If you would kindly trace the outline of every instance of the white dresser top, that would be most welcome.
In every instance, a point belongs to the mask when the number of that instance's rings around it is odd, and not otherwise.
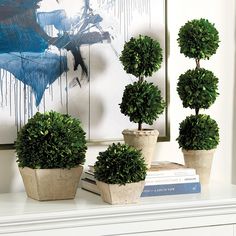
[[[175,229],[183,227],[182,222],[188,223],[192,227],[207,224],[227,224],[236,223],[236,186],[232,185],[229,186],[217,185],[202,188],[202,193],[198,194],[191,194],[167,196],[149,197],[141,198],[140,203],[136,204],[122,205],[110,205],[103,202],[99,196],[80,189],[77,192],[77,197],[73,200],[39,202],[29,198],[23,193],[0,194],[0,233],[24,232],[26,230],[33,230],[48,229],[62,227],[82,227],[90,225],[99,224],[103,225],[126,222],[159,221],[159,228],[166,229],[171,227]],[[190,218],[195,219],[188,222]]]

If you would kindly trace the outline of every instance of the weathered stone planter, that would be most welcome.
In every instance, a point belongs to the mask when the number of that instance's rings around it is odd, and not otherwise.
[[[96,181],[98,188],[100,191],[103,201],[112,204],[122,204],[135,203],[139,202],[140,197],[144,187],[145,182],[143,181],[133,183],[129,183],[124,185],[114,184],[108,184],[100,181]]]
[[[83,170],[83,166],[77,166],[79,167],[68,169],[32,169],[27,167],[19,168],[24,184],[27,195],[31,198],[41,201],[50,200],[73,199],[75,196],[80,178]]]
[[[152,161],[153,155],[156,145],[157,140],[159,133],[157,130],[127,130],[127,129],[122,132],[122,135],[123,133],[125,143],[136,148],[136,149],[141,150],[142,154],[144,158],[148,168],[150,167]]]
[[[201,184],[205,185],[209,183],[211,170],[212,162],[215,150],[216,149],[212,149],[210,150],[182,150],[183,154],[184,154],[185,166],[196,169],[197,174],[199,175]]]

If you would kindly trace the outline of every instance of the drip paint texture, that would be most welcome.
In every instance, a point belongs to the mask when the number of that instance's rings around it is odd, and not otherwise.
[[[54,81],[58,80],[58,85],[61,86],[60,93],[66,93],[65,102],[60,102],[67,107],[65,109],[68,113],[68,91],[70,83],[80,85],[80,80],[85,77],[89,82],[90,74],[90,70],[89,57],[83,56],[81,52],[84,45],[90,47],[92,44],[107,43],[113,48],[114,33],[111,25],[104,26],[104,18],[106,14],[113,18],[119,23],[120,27],[116,33],[124,35],[123,41],[128,40],[131,35],[129,35],[129,24],[132,20],[133,16],[133,12],[137,12],[141,15],[150,13],[150,0],[80,0],[81,5],[77,13],[73,15],[69,15],[67,10],[61,7],[60,2],[65,1],[68,7],[68,1],[75,2],[71,0],[0,0],[0,107],[9,107],[9,115],[15,114],[15,123],[18,130],[41,106],[45,111],[45,91],[48,90],[49,94],[48,99],[53,99],[56,92],[53,88]],[[67,76],[68,70],[73,70],[75,78],[69,78],[69,82]],[[68,55],[73,57],[73,67],[69,69]],[[118,58],[119,50],[115,49],[114,51]],[[41,6],[51,6],[50,10]],[[74,8],[73,3],[70,8]]]

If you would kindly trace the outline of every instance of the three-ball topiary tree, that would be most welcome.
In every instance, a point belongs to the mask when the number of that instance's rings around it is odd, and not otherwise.
[[[185,120],[180,123],[178,142],[183,151],[185,159],[185,164],[190,167],[194,167],[200,175],[200,179],[202,183],[208,183],[209,179],[211,162],[214,151],[219,142],[219,129],[217,123],[209,115],[199,114],[200,110],[209,108],[215,101],[218,94],[218,78],[210,71],[200,67],[200,63],[201,59],[209,59],[216,51],[219,45],[219,34],[215,26],[206,19],[195,19],[188,22],[180,28],[178,42],[180,48],[180,52],[186,56],[195,60],[196,66],[194,69],[186,71],[185,73],[180,75],[177,85],[177,91],[182,101],[183,106],[186,108],[188,107],[195,110],[195,115],[188,116]],[[210,166],[208,168],[206,162],[208,162]],[[205,163],[202,165],[201,160]],[[202,156],[203,153],[206,157]],[[194,162],[195,166],[192,166]]]
[[[125,142],[141,150],[146,161],[149,167],[151,162],[152,156],[159,132],[156,130],[151,130],[143,129],[143,123],[151,125],[163,112],[165,107],[165,103],[161,95],[160,89],[152,83],[146,81],[145,78],[154,75],[152,74],[160,69],[163,58],[162,49],[158,41],[148,36],[139,35],[137,38],[132,37],[129,41],[125,43],[124,48],[121,54],[120,59],[126,72],[135,76],[139,80],[131,84],[127,85],[125,88],[120,106],[120,109],[123,114],[129,117],[130,121],[138,124],[138,130],[124,130],[123,133]],[[151,147],[147,147],[146,143],[150,143]]]

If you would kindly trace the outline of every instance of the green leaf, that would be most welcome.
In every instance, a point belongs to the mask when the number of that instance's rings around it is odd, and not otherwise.
[[[85,159],[85,154],[87,149],[85,137],[85,133],[82,128],[79,119],[72,118],[71,116],[62,114],[52,111],[48,112],[42,113],[37,112],[18,133],[16,142],[17,162],[20,167],[42,168],[46,169],[51,168],[71,168],[84,163]]]
[[[177,85],[177,91],[182,101],[184,107],[188,107],[192,109],[202,109],[200,108],[206,109],[210,107],[215,101],[217,96],[219,95],[217,91],[218,89],[218,79],[211,71],[201,68],[195,68],[197,69],[187,71],[179,77]]]
[[[177,138],[178,144],[179,142],[179,147],[188,150],[209,150],[214,148],[218,145],[219,141],[219,129],[217,124],[215,120],[214,120],[208,115],[201,114],[199,115],[193,115],[189,116],[184,120],[180,123],[179,132],[179,137]]]
[[[140,151],[126,144],[119,144],[121,143],[115,144],[114,143],[108,147],[104,152],[100,152],[96,162],[94,166],[94,170],[95,178],[100,181],[111,184],[118,184],[123,185],[127,183],[138,182],[145,179],[146,175],[147,168],[143,157]]]
[[[161,96],[161,92],[158,87],[153,84],[146,81],[138,81],[128,85],[125,88],[120,106],[121,113],[129,117],[131,122],[140,123],[146,123],[150,125],[159,117],[159,115],[163,113],[165,107],[165,103]]]
[[[209,59],[214,53],[215,55],[217,48],[218,50],[220,40],[219,39],[219,34],[215,26],[206,19],[195,19],[191,21],[188,21],[185,25],[180,28],[177,41],[180,48],[180,52],[184,54],[186,57],[198,59]]]
[[[120,60],[122,63],[126,72],[135,76],[139,78],[141,77],[145,77],[150,76],[155,72],[160,69],[162,61],[163,61],[163,54],[161,46],[160,48],[160,43],[156,40],[155,40],[148,36],[138,35],[140,36],[136,38],[132,37],[129,41],[125,43],[123,50],[121,53]]]

